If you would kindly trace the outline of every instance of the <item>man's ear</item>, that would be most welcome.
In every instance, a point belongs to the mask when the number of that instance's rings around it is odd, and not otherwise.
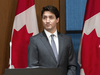
[[[56,19],[58,24],[59,21],[59,18]]]

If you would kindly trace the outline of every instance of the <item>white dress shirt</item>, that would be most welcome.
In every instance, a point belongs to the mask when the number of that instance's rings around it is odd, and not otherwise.
[[[54,39],[56,46],[58,55],[59,53],[59,46],[58,35],[57,30],[53,33],[54,35]],[[44,29],[44,33],[45,32],[51,46],[51,35],[53,34]]]

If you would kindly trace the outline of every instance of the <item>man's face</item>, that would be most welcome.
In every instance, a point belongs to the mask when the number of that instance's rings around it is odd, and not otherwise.
[[[56,26],[59,21],[59,18],[56,19],[56,18],[55,14],[54,14],[49,11],[45,11],[43,14],[42,20],[44,28],[48,31],[52,33],[54,33],[56,30]]]

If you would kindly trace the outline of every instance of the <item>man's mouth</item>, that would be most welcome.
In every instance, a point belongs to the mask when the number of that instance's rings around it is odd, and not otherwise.
[[[50,24],[46,24],[46,26],[50,26]]]

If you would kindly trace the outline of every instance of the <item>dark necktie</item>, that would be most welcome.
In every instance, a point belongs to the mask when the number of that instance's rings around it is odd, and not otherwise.
[[[55,36],[53,35],[51,35],[51,45],[55,56],[57,61],[58,61],[58,57],[56,45],[53,37]]]

